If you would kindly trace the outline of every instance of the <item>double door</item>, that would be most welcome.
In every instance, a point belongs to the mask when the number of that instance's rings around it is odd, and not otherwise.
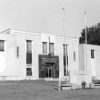
[[[59,76],[59,66],[54,62],[55,63],[51,62],[45,62],[44,64],[43,62],[39,68],[39,78],[58,78]]]
[[[50,78],[53,77],[53,66],[46,66],[45,72],[45,76],[46,78]]]

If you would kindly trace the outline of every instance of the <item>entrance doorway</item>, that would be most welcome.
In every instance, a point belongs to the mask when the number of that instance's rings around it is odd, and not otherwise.
[[[58,78],[59,76],[59,57],[57,56],[53,56],[49,57],[48,55],[39,55],[39,78]]]
[[[51,78],[52,76],[52,67],[47,67],[46,69],[46,73],[45,73],[47,78]]]
[[[53,73],[54,72],[53,65],[52,63],[46,63],[45,72],[45,76],[46,78],[50,78],[54,76]]]

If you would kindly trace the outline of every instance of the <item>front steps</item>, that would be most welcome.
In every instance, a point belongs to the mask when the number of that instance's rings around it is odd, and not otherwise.
[[[95,77],[97,78],[92,79],[92,87],[95,88],[100,88],[100,78]]]
[[[61,85],[61,90],[67,90],[72,89],[72,85],[70,84],[64,84],[66,85]]]
[[[93,88],[100,88],[100,82],[99,84],[93,83],[92,89]]]

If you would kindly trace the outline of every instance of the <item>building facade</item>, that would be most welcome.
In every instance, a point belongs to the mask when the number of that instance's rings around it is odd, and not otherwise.
[[[83,76],[86,78],[84,79],[88,82],[93,80],[91,79],[95,79],[94,78],[98,80],[100,80],[100,46],[95,45],[91,45],[87,44],[89,45],[84,44],[80,44],[82,45],[79,45],[79,68],[82,73],[83,71]]]
[[[78,38],[66,37],[66,38],[59,36],[49,34],[39,33],[35,33],[25,32],[13,30],[8,29],[0,33],[0,80],[18,80],[29,79],[33,80],[38,79],[44,78],[43,79],[47,78],[51,78],[55,79],[59,78],[60,79],[66,77],[67,74],[70,74],[70,82],[74,83],[78,83],[77,79],[78,79],[79,67],[79,56],[78,52],[79,40]]]

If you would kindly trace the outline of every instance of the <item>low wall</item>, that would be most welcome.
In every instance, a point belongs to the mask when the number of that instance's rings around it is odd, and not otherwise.
[[[90,82],[91,84],[92,81],[91,76],[87,73],[72,73],[70,76],[70,81],[72,84],[76,84],[81,86],[81,84],[84,80],[88,86]]]

